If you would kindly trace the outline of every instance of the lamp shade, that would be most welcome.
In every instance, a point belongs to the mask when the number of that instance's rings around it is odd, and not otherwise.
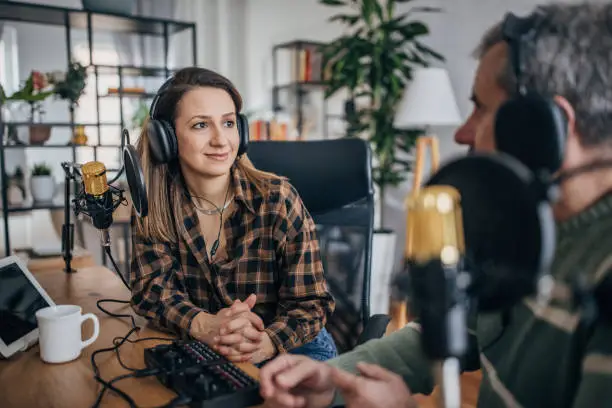
[[[396,113],[394,124],[396,128],[408,128],[426,126],[452,126],[460,124],[462,120],[458,108],[447,71],[441,68],[424,68],[415,70],[412,82],[407,86]]]

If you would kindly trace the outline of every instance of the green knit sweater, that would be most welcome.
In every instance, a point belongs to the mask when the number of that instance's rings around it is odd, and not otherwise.
[[[601,322],[586,326],[582,324],[581,311],[573,307],[569,297],[569,282],[579,274],[585,274],[594,282],[600,282],[612,265],[612,195],[607,195],[586,210],[569,220],[558,225],[556,253],[552,267],[552,274],[555,280],[553,299],[549,306],[538,308],[533,298],[525,298],[512,309],[505,320],[499,313],[479,315],[474,333],[477,339],[474,356],[480,354],[480,365],[483,375],[478,402],[478,408],[518,407],[529,408],[589,408],[612,407],[612,327]],[[371,341],[330,361],[329,364],[354,372],[356,363],[362,361],[378,364],[402,376],[412,393],[430,394],[434,385],[430,363],[421,350],[418,324],[412,324],[384,338]],[[339,395],[334,405],[342,404]]]

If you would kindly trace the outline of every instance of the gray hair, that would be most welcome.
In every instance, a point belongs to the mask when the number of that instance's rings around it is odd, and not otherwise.
[[[576,113],[576,125],[583,145],[592,146],[612,142],[612,4],[593,4],[586,3],[577,5],[561,4],[550,4],[537,8],[544,18],[532,42],[523,45],[521,52],[522,65],[521,80],[529,89],[550,97],[557,95],[562,96],[570,102]],[[498,23],[487,31],[474,53],[479,60],[493,46],[503,41],[502,24]],[[498,75],[499,85],[510,95],[516,94],[517,90],[516,78],[508,57],[503,69]]]

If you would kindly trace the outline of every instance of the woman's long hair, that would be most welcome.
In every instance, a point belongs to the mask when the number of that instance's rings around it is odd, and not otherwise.
[[[139,155],[143,171],[148,199],[148,216],[137,220],[135,232],[143,237],[157,241],[174,243],[178,242],[178,232],[184,229],[183,220],[185,216],[183,208],[185,189],[179,165],[176,161],[166,164],[155,163],[150,151],[149,136],[147,130],[148,118],[143,125],[136,149]],[[233,100],[237,115],[242,109],[242,97],[231,82],[226,78],[216,72],[202,68],[192,67],[180,70],[175,75],[170,85],[162,94],[157,104],[155,119],[162,119],[174,126],[178,103],[186,92],[197,87],[212,87],[225,90]],[[236,166],[256,188],[262,195],[266,196],[269,181],[279,176],[256,169],[245,153],[236,162]]]

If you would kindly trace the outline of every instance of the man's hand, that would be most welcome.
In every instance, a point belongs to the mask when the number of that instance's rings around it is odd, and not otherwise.
[[[361,376],[354,375],[345,371],[333,367],[331,378],[333,383],[342,394],[347,408],[382,408],[391,407],[416,408],[417,406],[409,391],[401,377],[379,366],[365,363],[358,363],[357,368]]]
[[[327,364],[315,361],[304,356],[285,354],[268,363],[261,369],[259,378],[261,395],[265,400],[265,407],[292,408],[321,408],[328,407],[332,402],[334,395],[334,388],[331,381],[332,368]]]

